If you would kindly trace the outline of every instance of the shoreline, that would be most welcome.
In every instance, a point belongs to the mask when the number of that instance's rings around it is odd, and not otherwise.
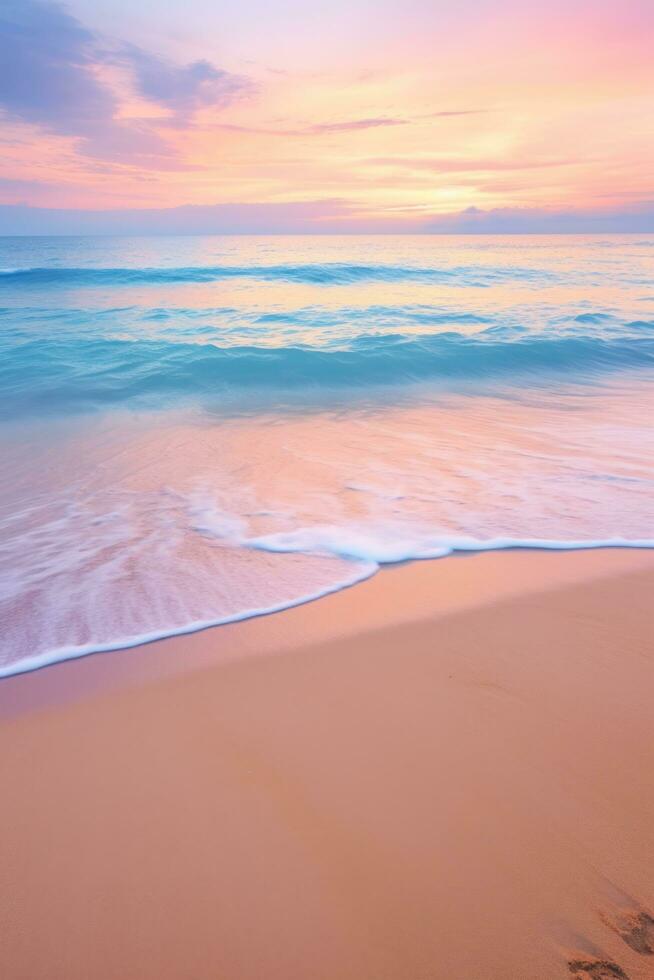
[[[0,683],[7,678],[31,673],[69,661],[105,653],[116,653],[212,630],[282,613],[326,598],[359,585],[388,568],[401,567],[424,561],[442,561],[448,558],[476,556],[491,553],[534,553],[605,552],[654,551],[654,540],[627,540],[615,539],[587,542],[541,541],[497,540],[469,547],[460,544],[445,553],[378,562],[374,559],[359,558],[352,562],[361,565],[359,573],[342,580],[333,586],[267,607],[256,608],[221,618],[190,623],[179,627],[138,635],[130,638],[67,648],[58,648],[28,657],[10,664],[0,665]]]
[[[654,621],[651,612],[654,553],[616,552],[489,553],[389,568],[354,588],[284,612],[101,656],[89,656],[0,681],[0,777],[5,793],[0,863],[4,870],[1,972],[14,980],[119,980],[188,980],[213,976],[231,980],[550,980],[570,976],[574,962],[617,964],[631,980],[652,978],[654,956],[635,948],[631,924],[654,911],[654,781],[651,770]]]
[[[94,665],[105,655],[130,655],[137,659],[152,648],[169,653],[178,643],[183,654],[190,653],[192,663],[197,659],[201,665],[216,661],[206,657],[207,642],[193,638],[217,634],[209,644],[217,653],[218,662],[236,656],[250,656],[254,650],[281,650],[294,646],[293,636],[297,629],[308,632],[312,642],[426,616],[443,616],[463,608],[473,608],[511,596],[648,566],[654,563],[654,546],[639,543],[611,544],[606,545],[533,547],[522,546],[474,550],[457,550],[441,557],[412,559],[379,565],[376,570],[357,576],[329,590],[302,598],[290,604],[182,628],[178,632],[140,637],[117,645],[100,645],[54,659],[51,653],[43,654],[43,661],[31,665],[32,658],[25,658],[31,664],[21,669],[0,668],[0,721],[14,698],[5,694],[7,684],[16,685],[20,698],[24,686],[20,679],[61,669],[88,659]],[[369,601],[365,601],[366,616],[361,618],[359,603],[337,598],[364,589],[380,575],[412,580],[420,585],[428,574],[439,595],[425,595],[419,586],[418,596],[403,596],[403,604],[390,614],[388,609],[382,612]],[[325,603],[330,614],[332,605],[336,621],[317,610]],[[475,566],[462,567],[458,562],[475,560]],[[148,669],[147,678],[157,677],[157,671]],[[121,677],[125,672],[123,663],[116,673]],[[564,563],[555,560],[562,555],[566,556]],[[41,681],[34,681],[33,688],[40,687]],[[109,671],[105,679],[112,684]]]

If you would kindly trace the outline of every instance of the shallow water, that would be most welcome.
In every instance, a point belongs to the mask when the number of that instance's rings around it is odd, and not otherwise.
[[[456,549],[654,544],[654,387],[654,241],[646,236],[527,237],[0,239],[0,599],[4,621],[0,669],[3,673],[294,604],[373,574],[381,562],[443,556]]]

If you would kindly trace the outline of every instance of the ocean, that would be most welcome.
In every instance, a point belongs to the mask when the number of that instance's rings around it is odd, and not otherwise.
[[[393,236],[104,238],[0,238],[0,675],[285,608],[354,584],[387,563],[503,548],[654,547],[654,240],[651,236]]]

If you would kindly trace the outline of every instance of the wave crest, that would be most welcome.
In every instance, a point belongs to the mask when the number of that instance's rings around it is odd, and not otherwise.
[[[444,268],[375,264],[323,263],[252,265],[224,265],[189,267],[156,267],[152,268],[132,267],[117,268],[65,267],[39,267],[2,270],[1,284],[6,285],[79,287],[84,286],[110,286],[188,284],[234,279],[290,282],[317,285],[347,285],[369,282],[383,282],[388,283],[405,281],[432,284],[443,283],[468,287],[483,287],[502,282],[548,283],[557,280],[556,274],[548,270],[506,266],[460,266]]]
[[[335,348],[231,346],[182,342],[109,339],[28,339],[5,347],[0,368],[1,414],[43,410],[66,411],[134,401],[153,406],[171,399],[203,400],[243,394],[282,401],[291,392],[319,397],[321,392],[349,390],[361,395],[377,387],[427,383],[449,389],[472,382],[520,384],[520,380],[561,375],[582,383],[610,371],[652,367],[654,363],[654,332],[642,328],[636,336],[542,333],[534,336],[491,328],[471,336],[451,331],[428,335],[364,335],[354,338],[349,345]]]

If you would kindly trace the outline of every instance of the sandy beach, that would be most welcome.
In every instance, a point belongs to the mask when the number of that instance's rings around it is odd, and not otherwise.
[[[654,126],[654,0],[447,0],[218,3],[207,0],[0,0],[0,948],[0,980],[654,980]]]
[[[569,976],[642,980],[654,977],[654,710],[653,554],[644,550],[555,554],[518,552],[413,564],[385,571],[364,584],[288,612],[113,654],[94,656],[0,682],[1,874],[0,975],[8,980],[552,980]]]

